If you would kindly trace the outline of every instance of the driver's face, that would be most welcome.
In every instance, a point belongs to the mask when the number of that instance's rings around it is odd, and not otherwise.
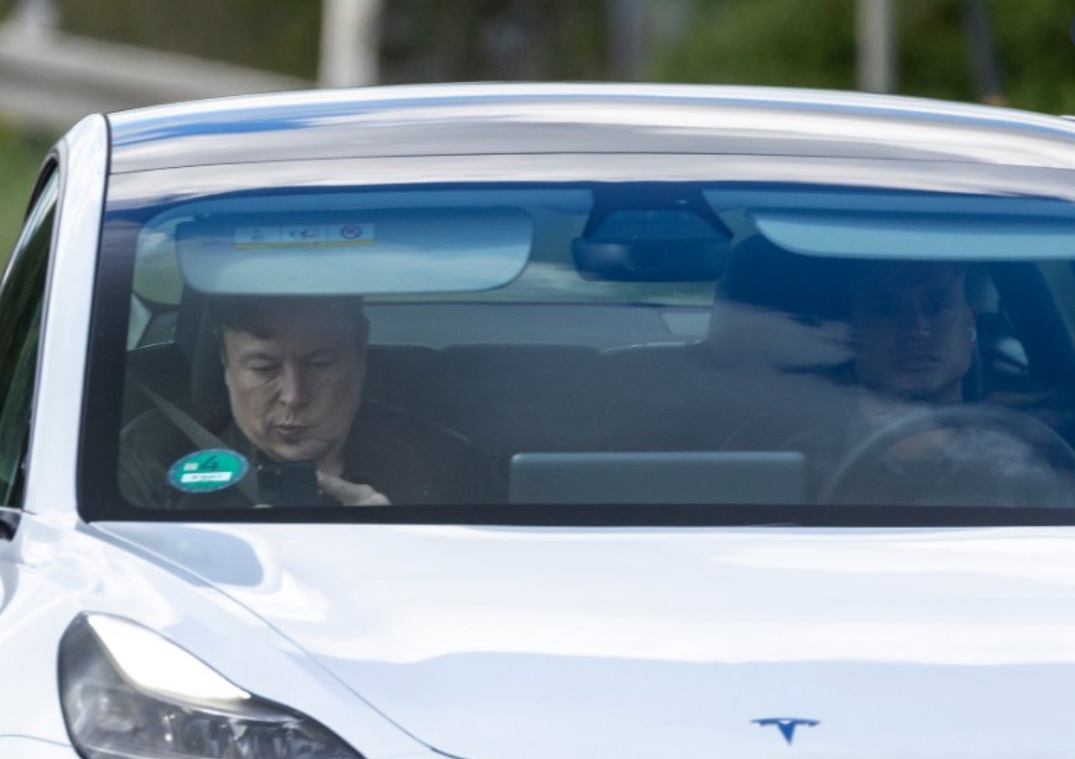
[[[962,399],[962,380],[970,368],[974,342],[974,315],[965,298],[963,270],[958,266],[941,263],[911,262],[879,262],[873,264],[855,289],[852,302],[852,321],[855,355],[854,364],[859,381],[868,388],[905,399],[935,402],[954,402]]]

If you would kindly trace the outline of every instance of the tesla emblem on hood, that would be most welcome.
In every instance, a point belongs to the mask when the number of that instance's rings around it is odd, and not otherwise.
[[[820,723],[816,720],[793,718],[764,718],[752,720],[753,724],[760,726],[771,726],[776,725],[789,745],[792,743],[796,728],[800,726],[814,727]]]

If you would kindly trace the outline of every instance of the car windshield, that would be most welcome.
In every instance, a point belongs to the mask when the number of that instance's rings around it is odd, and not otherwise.
[[[89,519],[285,519],[612,522],[899,524],[1017,523],[1061,518],[1075,505],[1072,394],[1075,383],[1075,204],[1052,198],[795,183],[695,181],[233,188],[185,194],[133,175],[113,180],[103,233],[81,472],[82,514]]]

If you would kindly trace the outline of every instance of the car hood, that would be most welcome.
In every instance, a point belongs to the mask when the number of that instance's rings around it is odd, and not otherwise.
[[[373,525],[157,525],[112,525],[107,529],[206,579],[279,630],[397,724],[438,751],[468,759],[558,759],[606,757],[867,757],[1067,757],[1075,688],[1075,530],[1060,528],[857,530],[781,528],[579,529]]]

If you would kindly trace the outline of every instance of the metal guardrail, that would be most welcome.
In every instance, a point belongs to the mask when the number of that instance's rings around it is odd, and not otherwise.
[[[65,130],[87,114],[119,110],[162,103],[249,93],[308,88],[314,86],[312,82],[204,59],[105,42],[66,34],[49,27],[12,19],[0,26],[0,116],[23,127],[55,133]]]

